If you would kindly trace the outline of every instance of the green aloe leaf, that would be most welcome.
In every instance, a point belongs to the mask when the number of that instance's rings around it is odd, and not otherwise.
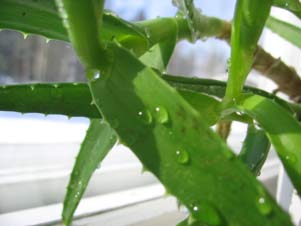
[[[257,47],[257,42],[259,38],[264,27],[265,22],[269,15],[271,6],[272,4],[272,0],[237,0],[236,5],[234,20],[232,25],[231,42],[231,55],[229,69],[229,75],[228,84],[226,92],[226,97],[228,100],[239,96],[243,87],[244,82],[250,70],[253,63],[254,58],[254,54]]]
[[[32,84],[14,85],[0,86],[0,110],[5,111],[14,111],[24,113],[42,113],[47,115],[50,114],[59,114],[66,115],[70,117],[74,117],[79,116],[91,118],[100,118],[99,112],[93,104],[91,95],[87,84],[83,83],[51,83],[47,84]]]
[[[297,17],[301,18],[301,4],[299,0],[274,0],[273,5],[287,10],[291,12],[297,16]]]
[[[139,58],[142,62],[150,67],[157,69],[162,72],[165,71],[168,65],[170,59],[174,50],[177,40],[178,31],[178,27],[176,22],[175,20],[166,18],[165,21],[168,20],[169,28],[170,32],[168,33],[170,37],[167,37],[163,40],[153,46]]]
[[[70,225],[73,215],[82,197],[90,179],[93,173],[117,141],[117,137],[115,131],[105,122],[98,119],[92,119],[85,138],[82,144],[74,166],[68,186],[67,193],[65,197],[64,204],[63,212],[62,214],[64,223],[67,225]]]
[[[221,111],[221,102],[214,98],[214,97],[204,94],[192,91],[182,89],[178,89],[178,91],[181,95],[194,109],[198,111],[204,120],[205,121],[210,125],[214,125],[219,120]]]
[[[0,28],[2,29],[6,28],[19,30],[25,33],[30,33],[39,34],[45,36],[50,39],[69,40],[65,29],[62,25],[61,19],[58,15],[54,1],[55,0],[41,0],[37,1],[21,0],[0,0]]]
[[[301,28],[293,25],[284,21],[278,19],[273,17],[269,17],[266,23],[266,26],[272,31],[276,33],[294,45],[300,48],[301,48]]]
[[[28,33],[36,34],[44,36],[48,39],[54,39],[66,41],[69,41],[68,35],[60,17],[54,0],[40,0],[36,1],[28,0],[0,0],[0,29],[13,29],[21,31],[27,34]],[[134,24],[121,19],[110,12],[104,12],[104,19],[102,32],[100,36],[105,40],[110,40],[114,39],[121,43],[126,47],[132,49],[136,54],[141,54],[148,49],[148,41],[143,29]]]
[[[247,135],[243,143],[243,145],[239,155],[239,157],[257,177],[258,173],[259,174],[262,167],[267,157],[270,147],[270,143],[265,133],[266,132],[261,129],[257,128],[253,125],[249,125],[248,128]]]
[[[196,219],[204,224],[215,225],[292,225],[288,217],[274,202],[241,161],[237,159],[231,151],[211,129],[201,117],[176,91],[159,78],[155,72],[145,66],[126,50],[113,44],[107,47],[112,50],[115,59],[109,74],[104,74],[99,78],[90,82],[91,91],[95,102],[107,121],[112,125],[123,143],[129,147],[149,170],[156,175],[170,193],[176,196],[191,212]],[[244,203],[245,208],[238,211],[233,211],[233,206],[237,206],[241,203]]]
[[[148,169],[157,176],[171,194],[175,195],[181,202],[185,204],[195,218],[200,222],[211,225],[219,225],[223,224],[232,225],[292,225],[288,216],[275,203],[262,186],[243,164],[211,129],[196,111],[171,87],[167,84],[151,69],[147,67],[132,54],[117,43],[107,43],[106,50],[110,57],[109,65],[105,66],[101,63],[95,68],[88,70],[89,85],[94,102],[106,120],[115,130],[122,142],[128,146]],[[95,20],[94,16],[95,9],[86,7],[93,5],[92,1],[81,0],[76,2],[69,0],[62,0],[63,8],[67,14],[68,33],[75,48],[87,68],[95,62],[89,62],[91,55],[82,54],[93,48],[98,49],[102,42],[96,43],[97,37],[91,34],[100,32],[99,26],[100,22],[90,24],[87,22]],[[233,212],[233,206],[238,206],[241,202],[246,207],[241,211]],[[84,37],[79,31],[84,30],[88,25],[91,32]],[[88,41],[86,47],[78,44],[84,40]],[[84,7],[80,10],[80,4]]]
[[[297,120],[283,108],[271,100],[265,98],[257,95],[244,94],[238,104],[238,109],[248,114],[257,121],[260,125],[266,132],[271,142],[275,148],[284,166],[296,189],[300,196],[301,192],[301,153],[298,148],[301,147],[301,127]]]
[[[43,84],[32,84],[12,85],[0,86],[0,111],[12,111],[24,113],[62,114],[70,117],[74,117],[78,116],[90,118],[100,118],[101,116],[92,100],[88,85],[85,83],[47,83]],[[217,100],[215,100],[207,95],[211,95],[220,98],[224,96],[226,85],[226,83],[220,81],[208,79],[193,78],[174,76],[163,74],[162,78],[172,86],[180,91],[181,95],[196,109],[200,112],[205,111],[207,115],[211,118],[212,122],[216,120],[219,109]],[[243,91],[263,96],[272,100],[279,104],[288,110],[291,114],[301,112],[300,106],[287,102],[272,94],[266,92],[262,90],[246,86]],[[191,92],[201,94],[203,96],[199,97],[193,97],[198,94],[190,94]],[[198,102],[198,98],[203,100]]]

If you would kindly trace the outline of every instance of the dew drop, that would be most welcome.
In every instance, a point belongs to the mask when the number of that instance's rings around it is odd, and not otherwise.
[[[296,156],[292,153],[289,153],[285,155],[285,160],[293,164],[297,162],[297,160]]]
[[[176,153],[177,162],[181,164],[186,164],[189,162],[190,156],[189,158],[189,153],[187,151],[183,150],[177,150]]]
[[[140,111],[138,112],[138,116],[139,120],[143,122],[144,124],[148,125],[152,123],[152,117],[151,113],[147,110],[143,110],[145,111]]]
[[[195,204],[191,205],[191,211],[193,218],[194,218],[199,222],[208,225],[216,226],[221,225],[222,221],[221,217],[217,210],[213,205],[208,202],[202,202],[202,204],[196,205]]]
[[[265,197],[262,196],[258,198],[256,202],[258,210],[264,215],[267,215],[271,213],[272,209],[272,205],[270,203]]]
[[[88,69],[86,72],[88,79],[92,81],[95,81],[100,78],[101,74],[99,70],[97,69]]]
[[[164,107],[160,106],[159,106],[155,108],[155,117],[158,122],[162,124],[167,123],[169,120],[169,116],[167,111]]]
[[[76,199],[78,199],[80,196],[80,192],[76,192],[75,196],[73,197]]]

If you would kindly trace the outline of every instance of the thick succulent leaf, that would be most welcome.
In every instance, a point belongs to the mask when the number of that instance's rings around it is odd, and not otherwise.
[[[257,42],[260,36],[266,20],[269,15],[271,6],[272,4],[272,0],[237,0],[233,24],[232,23],[231,44],[231,55],[229,69],[229,77],[228,84],[226,92],[226,98],[230,99],[235,98],[239,96],[243,87],[244,82],[250,70],[253,63],[254,54],[257,47]]]
[[[99,119],[92,119],[85,138],[82,144],[74,166],[68,186],[67,193],[65,197],[64,203],[64,207],[62,215],[63,216],[63,220],[66,225],[70,225],[73,215],[79,202],[82,197],[90,179],[93,173],[110,150],[117,141],[117,136],[114,130],[105,122]]]
[[[248,131],[241,150],[239,154],[239,158],[245,163],[252,172],[253,174],[257,176],[259,174],[262,167],[267,157],[270,147],[270,143],[268,139],[268,138],[263,130],[256,127],[252,124],[248,126]]]
[[[176,76],[172,75],[162,74],[161,77],[172,86],[177,89],[184,89],[204,93],[210,95],[216,96],[221,98],[225,96],[226,88],[227,83],[221,81],[209,79],[191,78],[184,76]],[[298,112],[301,110],[300,106],[295,104],[289,103],[278,97],[274,95],[263,90],[248,86],[243,86],[243,92],[252,93],[263,96],[267,98],[271,99],[279,104],[291,112]]]
[[[44,36],[48,39],[55,39],[67,41],[69,40],[66,30],[62,23],[62,21],[58,14],[57,8],[54,0],[40,0],[36,1],[28,0],[0,0],[0,29],[12,29],[21,31],[25,33],[30,33]],[[115,15],[110,12],[105,12],[103,18],[103,23],[101,37],[105,40],[110,40],[115,39],[126,47],[130,48],[138,54],[145,51],[148,47],[148,42],[143,29],[133,24],[115,16]]]
[[[30,33],[39,34],[45,36],[50,39],[57,39],[66,41],[68,39],[66,31],[62,24],[61,20],[58,16],[54,0],[41,0],[37,1],[23,0],[0,0],[0,27],[1,29],[5,28],[19,30],[25,33]]]
[[[100,115],[95,106],[91,104],[92,102],[92,98],[86,83],[51,83],[47,84],[37,84],[15,85],[0,86],[0,110],[5,111],[13,111],[25,113],[59,114],[66,115],[70,117],[81,116],[91,118],[99,118]]]
[[[130,147],[140,160],[150,171],[156,175],[170,193],[176,196],[191,212],[198,221],[213,225],[225,224],[230,225],[292,225],[288,217],[275,203],[240,160],[238,160],[218,136],[210,129],[208,125],[194,109],[172,88],[159,78],[155,72],[145,66],[126,50],[113,44],[109,46],[115,57],[110,73],[104,74],[99,78],[90,82],[91,91],[95,102],[107,121],[112,125],[123,143]],[[238,206],[243,202],[245,208],[233,211],[233,206]]]
[[[294,45],[300,48],[301,48],[301,28],[286,22],[273,17],[269,17],[266,23],[266,26],[274,32],[282,37]]]
[[[301,18],[301,4],[299,0],[274,0],[273,3],[273,5],[287,10],[291,12],[297,16],[297,17]]]
[[[61,114],[71,117],[78,116],[92,118],[98,118],[102,117],[93,103],[89,88],[86,83],[48,83],[44,84],[34,84],[12,85],[0,86],[0,111],[12,111],[26,113]],[[207,96],[210,95],[221,98],[224,96],[226,83],[220,81],[207,79],[193,78],[174,76],[164,74],[162,78],[176,89],[180,91],[181,95],[196,109],[200,112],[205,111],[205,114],[209,116],[213,123],[216,119],[219,109],[217,101]],[[263,96],[274,101],[282,106],[292,113],[301,113],[300,106],[286,102],[274,95],[266,92],[262,90],[250,87],[244,87],[243,91]],[[189,94],[192,92],[201,93],[202,97],[193,97],[198,94]],[[202,102],[197,99],[202,98]],[[202,95],[203,92],[206,96]]]
[[[266,132],[272,144],[275,148],[284,166],[296,189],[300,196],[301,192],[301,153],[298,148],[301,147],[301,127],[297,120],[283,108],[271,100],[265,98],[257,95],[244,94],[238,105],[238,109],[248,114],[255,119]]]

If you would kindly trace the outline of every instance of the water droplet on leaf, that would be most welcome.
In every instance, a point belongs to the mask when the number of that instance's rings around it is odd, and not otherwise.
[[[143,122],[144,124],[148,125],[152,123],[152,117],[151,113],[147,110],[143,110],[145,111],[140,111],[138,112],[138,116],[139,120]]]
[[[291,163],[293,164],[297,162],[297,156],[296,158],[295,154],[291,153],[289,153],[285,155],[285,160],[286,160]]]
[[[155,117],[158,122],[162,124],[167,123],[169,120],[169,116],[167,111],[164,107],[160,106],[159,106],[155,108]]]
[[[101,74],[100,70],[96,69],[88,69],[86,72],[86,74],[89,80],[91,81],[95,81],[100,78]]]
[[[176,153],[177,162],[181,164],[186,164],[189,162],[190,156],[189,158],[189,153],[187,151],[183,150],[177,150]]]
[[[194,218],[199,222],[208,225],[216,226],[221,225],[222,221],[220,214],[214,206],[208,202],[202,202],[201,204],[197,205],[193,204],[192,206],[191,204],[191,211],[193,218]]]
[[[80,197],[80,192],[77,192],[74,197],[76,199]]]
[[[272,205],[271,204],[265,197],[261,196],[262,197],[259,197],[256,204],[258,209],[263,215],[267,215],[271,213],[272,209]]]

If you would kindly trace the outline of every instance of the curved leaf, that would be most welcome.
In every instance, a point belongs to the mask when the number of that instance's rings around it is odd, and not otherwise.
[[[266,136],[264,131],[260,129],[258,129],[253,125],[249,125],[248,128],[247,135],[243,143],[243,145],[238,157],[246,164],[251,171],[256,176],[259,174],[262,167],[267,157],[270,147],[270,143],[267,136]]]
[[[93,119],[91,122],[85,138],[82,144],[73,169],[68,186],[67,193],[65,197],[64,203],[64,207],[62,215],[63,216],[63,220],[66,225],[70,225],[73,215],[82,197],[90,179],[93,173],[110,150],[117,141],[117,137],[115,131],[106,123],[98,119]]]
[[[284,166],[296,189],[300,196],[301,192],[301,153],[298,148],[301,147],[301,127],[297,120],[283,108],[272,101],[263,97],[256,95],[245,94],[239,102],[237,106],[239,110],[245,112],[255,119],[266,132],[271,142],[275,148]]]
[[[13,29],[28,33],[36,34],[44,36],[48,39],[54,39],[66,41],[69,41],[68,35],[66,30],[62,23],[62,21],[58,14],[57,8],[54,0],[40,0],[36,1],[28,0],[0,0],[0,29]],[[110,12],[104,12],[103,21],[102,32],[100,36],[105,40],[110,40],[115,39],[126,47],[130,48],[138,54],[140,54],[148,49],[148,42],[143,29],[114,15]]]
[[[0,0],[0,28],[16,29],[22,31],[26,33],[30,33],[39,34],[45,36],[50,39],[57,39],[67,41],[68,37],[65,29],[62,24],[61,20],[57,13],[56,6],[53,0],[41,0],[37,1],[19,0]]]
[[[266,26],[272,31],[276,33],[294,45],[300,48],[301,48],[301,28],[285,22],[273,17],[269,17],[266,23]]]

